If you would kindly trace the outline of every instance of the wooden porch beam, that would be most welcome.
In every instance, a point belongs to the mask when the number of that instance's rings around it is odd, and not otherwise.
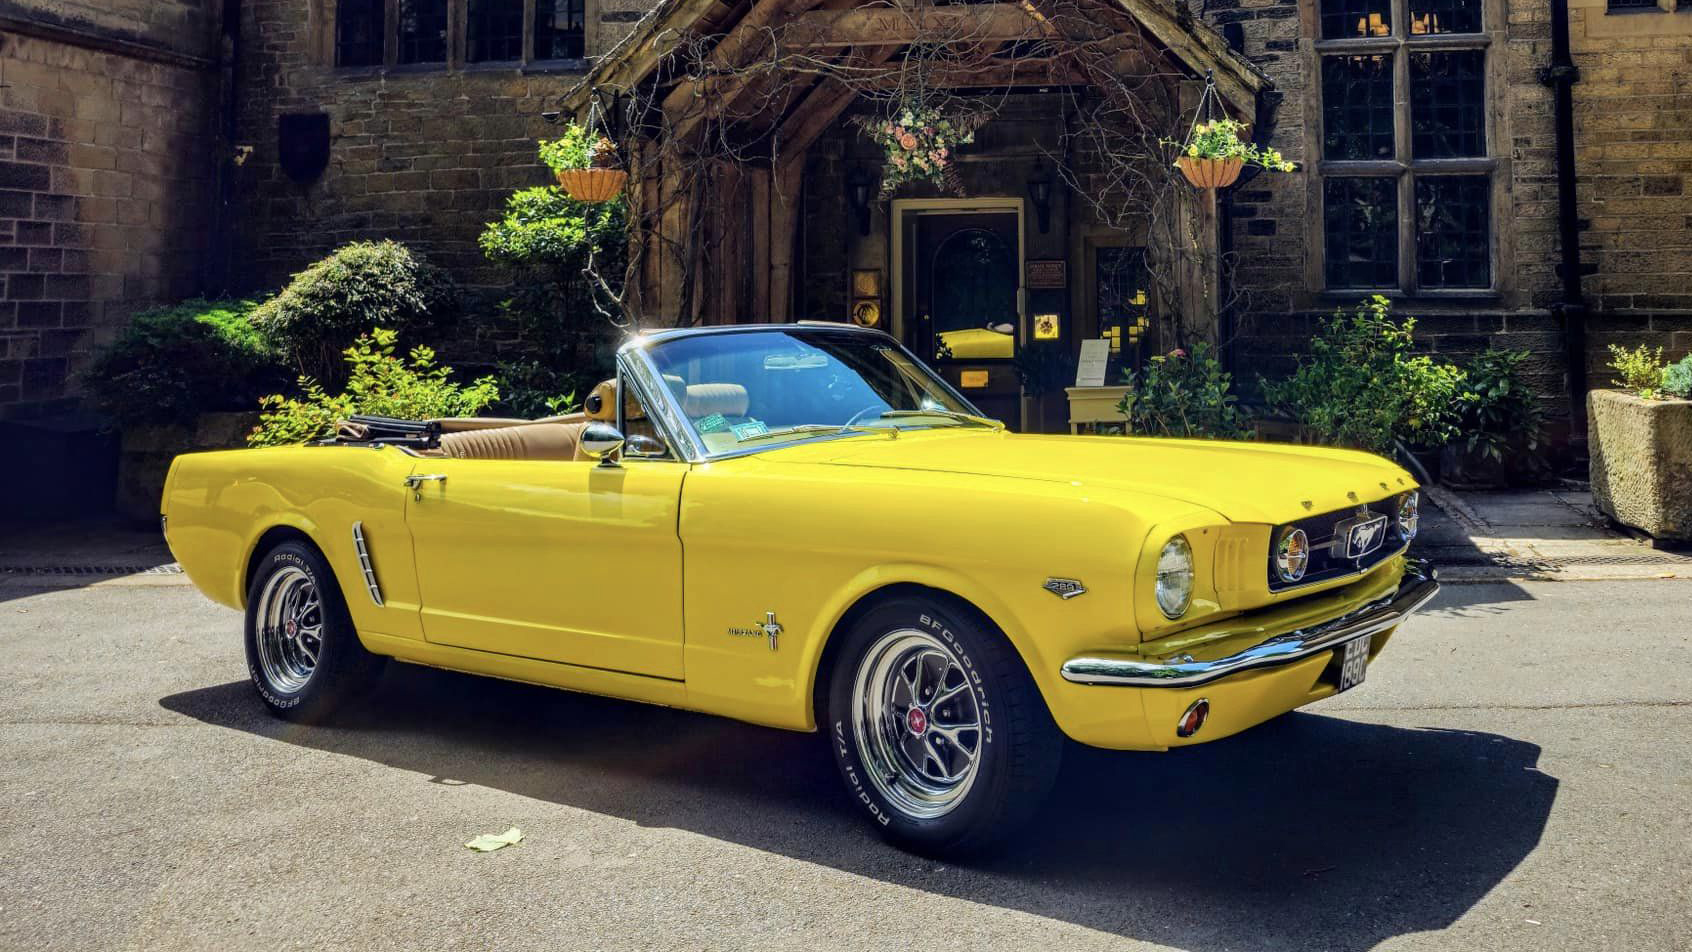
[[[787,38],[798,47],[836,46],[901,46],[916,42],[974,43],[984,41],[1008,41],[1045,36],[1047,22],[1030,8],[1016,3],[901,8],[880,6],[807,12],[793,19]]]

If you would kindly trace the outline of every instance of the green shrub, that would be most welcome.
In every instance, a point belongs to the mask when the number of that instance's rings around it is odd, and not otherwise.
[[[1692,356],[1689,356],[1665,368],[1662,374],[1662,388],[1665,393],[1680,399],[1692,399]]]
[[[593,149],[599,137],[591,133],[585,126],[572,122],[565,126],[563,133],[558,139],[541,141],[538,150],[541,161],[554,171],[589,168]]]
[[[300,398],[275,394],[261,398],[261,424],[248,436],[250,446],[270,446],[304,442],[332,435],[337,421],[355,414],[380,415],[414,420],[475,415],[498,399],[498,388],[492,377],[483,377],[465,387],[450,380],[452,369],[436,366],[434,351],[423,346],[413,348],[406,359],[395,355],[398,334],[393,330],[377,328],[359,337],[343,354],[348,370],[345,392],[331,396],[318,381],[308,376],[299,377]]]
[[[1269,406],[1294,418],[1326,441],[1390,456],[1397,445],[1428,448],[1442,446],[1456,435],[1464,372],[1453,365],[1411,355],[1414,319],[1399,322],[1391,316],[1389,299],[1377,295],[1360,304],[1351,315],[1336,311],[1311,343],[1311,356],[1300,361],[1299,369],[1283,382],[1261,381]]]
[[[1657,399],[1664,382],[1663,349],[1658,346],[1654,351],[1642,345],[1631,351],[1611,343],[1608,349],[1613,357],[1608,366],[1619,375],[1614,382],[1646,399]]]
[[[1517,450],[1535,451],[1540,446],[1544,415],[1537,396],[1522,378],[1520,365],[1532,355],[1526,351],[1511,351],[1488,348],[1468,363],[1458,401],[1457,444],[1495,462],[1504,463],[1506,452]]]
[[[249,409],[261,393],[281,385],[288,377],[279,358],[248,318],[255,302],[192,300],[173,306],[141,312],[94,361],[84,378],[94,404],[120,425],[190,423],[199,413]]]
[[[434,327],[455,314],[459,294],[450,277],[397,242],[382,241],[349,243],[294,276],[287,287],[257,308],[252,318],[273,345],[295,363],[300,373],[333,384],[344,379],[339,355],[368,328],[379,325],[406,334]]]
[[[1232,389],[1232,378],[1213,357],[1208,344],[1198,343],[1190,354],[1180,349],[1149,359],[1139,374],[1126,370],[1124,377],[1133,387],[1118,405],[1118,410],[1126,417],[1129,433],[1169,437],[1235,439],[1244,438],[1246,420],[1237,405]]]
[[[556,371],[535,360],[501,362],[497,368],[498,385],[501,397],[492,409],[498,415],[532,419],[569,413],[580,408],[579,394],[586,394],[600,378]]]

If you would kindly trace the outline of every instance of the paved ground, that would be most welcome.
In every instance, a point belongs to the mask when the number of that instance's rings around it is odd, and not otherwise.
[[[333,726],[307,729],[269,719],[245,682],[235,613],[212,605],[174,576],[141,575],[77,587],[74,576],[0,575],[0,949],[827,949],[1544,950],[1685,950],[1692,922],[1692,583],[1680,580],[1456,585],[1398,638],[1359,690],[1221,743],[1164,755],[1071,753],[1057,798],[1003,861],[966,868],[913,859],[873,840],[848,805],[817,739],[653,708],[395,665],[373,698]],[[483,856],[463,849],[463,840],[514,824],[529,835],[521,845]],[[58,556],[92,564],[115,557],[67,540]]]
[[[1441,568],[1443,578],[1454,581],[1487,581],[1521,579],[1564,580],[1692,577],[1692,551],[1654,548],[1645,540],[1620,530],[1597,511],[1591,492],[1573,488],[1457,493],[1438,486],[1425,490],[1430,501],[1417,549]]]

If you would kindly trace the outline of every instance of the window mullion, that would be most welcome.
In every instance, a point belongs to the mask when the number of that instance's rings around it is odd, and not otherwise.
[[[536,0],[524,0],[522,33],[520,59],[521,63],[526,66],[531,63],[534,57],[536,30]]]
[[[399,58],[400,0],[385,0],[384,7],[383,41],[384,47],[383,61],[386,68],[392,68],[397,65]]]

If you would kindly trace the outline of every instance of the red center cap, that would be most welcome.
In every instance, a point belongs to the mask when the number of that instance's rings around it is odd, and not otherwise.
[[[907,717],[908,727],[913,734],[920,735],[925,732],[927,725],[927,716],[921,708],[913,707],[909,711]]]
[[[296,635],[298,626],[296,621],[291,619],[286,621],[284,627],[285,633],[288,637],[292,637]]]

